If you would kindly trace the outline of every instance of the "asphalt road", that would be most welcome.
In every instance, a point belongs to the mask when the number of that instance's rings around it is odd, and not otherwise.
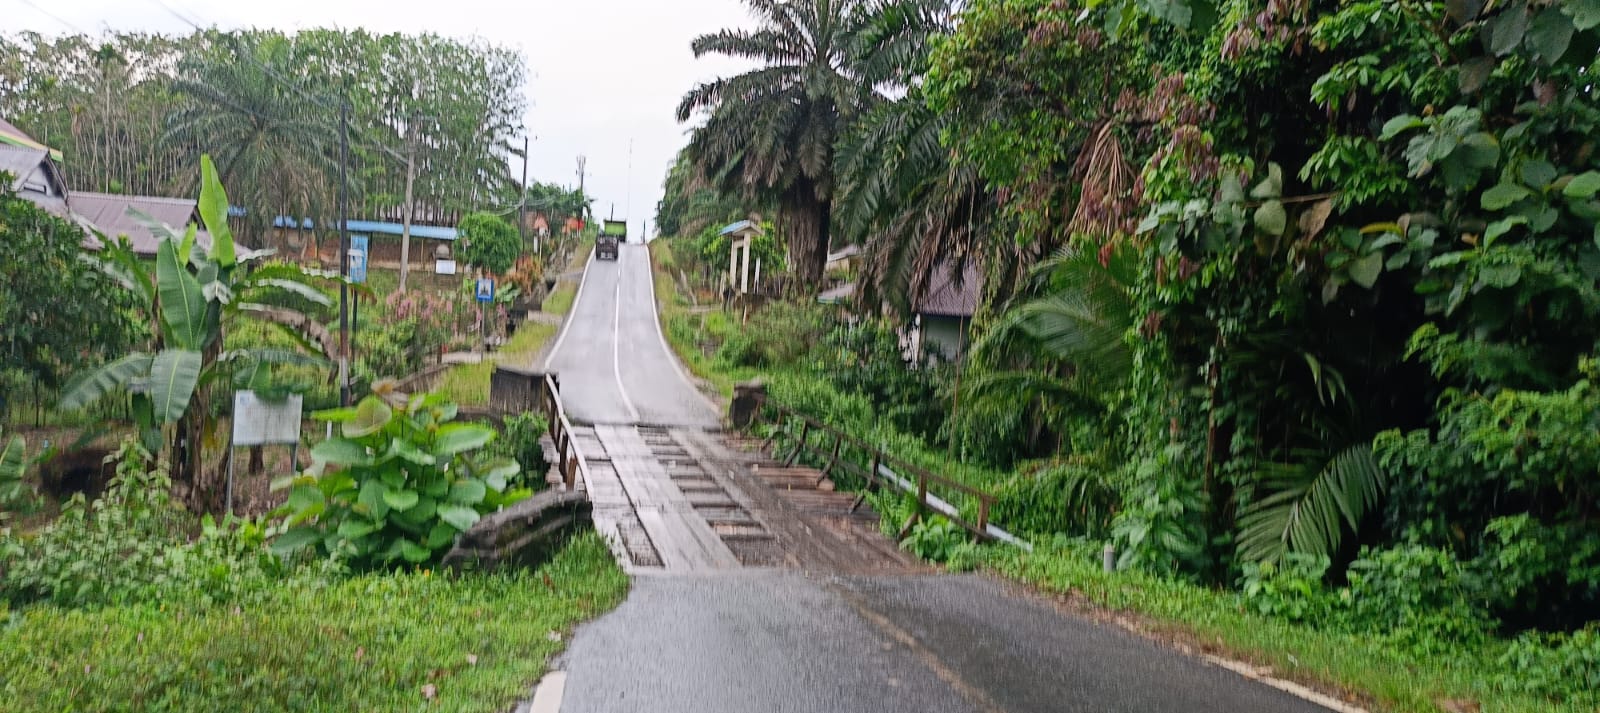
[[[567,673],[562,713],[617,713],[639,711],[713,713],[788,711],[903,713],[949,712],[1224,713],[1325,711],[1321,707],[1115,629],[1061,613],[1051,605],[982,576],[924,575],[884,577],[829,577],[771,570],[746,570],[735,574],[637,577],[628,599],[619,609],[579,629],[560,665]]]
[[[717,574],[641,574],[626,601],[616,610],[580,628],[556,668],[567,672],[560,710],[566,713],[734,713],[787,711],[903,713],[943,712],[1246,713],[1324,711],[1321,707],[1114,628],[1073,616],[1018,590],[979,575],[921,575],[844,576],[773,569],[747,569]],[[592,260],[567,328],[546,364],[560,375],[565,404],[575,419],[590,423],[713,427],[718,416],[685,378],[657,332],[647,255],[643,246],[623,246],[618,262]]]
[[[559,376],[564,402],[572,419],[581,423],[622,425],[635,424],[716,427],[720,416],[688,380],[661,338],[654,305],[649,257],[645,245],[621,245],[617,261],[590,259],[579,295],[565,326],[544,365]]]

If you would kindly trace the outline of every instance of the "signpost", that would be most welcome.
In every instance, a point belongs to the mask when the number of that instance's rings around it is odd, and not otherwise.
[[[478,278],[475,284],[475,296],[479,306],[479,319],[481,327],[481,338],[484,343],[485,350],[487,350],[489,329],[484,306],[494,299],[495,282],[491,279],[485,278]]]
[[[234,466],[236,449],[241,446],[288,444],[292,446],[290,465],[292,471],[297,465],[297,454],[299,441],[303,399],[301,395],[291,395],[281,401],[272,402],[262,400],[252,391],[235,391],[232,418],[232,435],[227,466],[226,507],[228,513],[233,512]]]
[[[366,283],[369,252],[369,237],[364,235],[352,235],[350,239],[351,243],[349,254],[349,277],[352,282],[362,284]],[[359,308],[360,298],[357,294],[351,306],[352,331],[359,333]],[[344,375],[347,381],[346,387],[353,374],[348,372]],[[350,345],[352,360],[354,357],[354,340]]]

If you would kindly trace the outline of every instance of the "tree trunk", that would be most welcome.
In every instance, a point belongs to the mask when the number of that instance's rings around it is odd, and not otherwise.
[[[800,181],[787,191],[780,204],[781,224],[786,234],[792,273],[796,276],[796,287],[803,290],[817,287],[820,283],[828,249],[831,214],[831,202],[816,198],[813,186],[808,181]]]

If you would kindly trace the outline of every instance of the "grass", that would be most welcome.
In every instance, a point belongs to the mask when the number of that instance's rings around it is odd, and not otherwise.
[[[469,406],[481,406],[489,403],[491,377],[497,363],[526,364],[532,361],[558,331],[557,325],[528,322],[521,325],[512,337],[497,353],[494,358],[477,363],[457,366],[449,370],[442,376],[436,389],[458,404]],[[564,315],[570,312],[576,299],[578,283],[562,279],[542,303],[541,312]],[[588,254],[588,249],[580,245],[569,262],[569,268],[582,265]]]
[[[72,710],[255,711],[367,711],[427,708],[444,711],[503,711],[525,698],[575,624],[616,606],[629,586],[598,535],[577,537],[540,571],[499,575],[430,576],[427,572],[363,576],[331,583],[285,585],[260,604],[243,608],[172,608],[150,605],[71,611],[42,605],[14,613],[0,632],[0,690],[5,691],[6,710],[23,712]]]
[[[720,311],[692,313],[685,298],[678,289],[671,272],[675,260],[668,240],[659,239],[649,243],[654,273],[654,288],[663,330],[669,345],[693,375],[712,385],[723,398],[731,398],[734,384],[760,376],[760,370],[746,368],[729,368],[704,351],[695,340],[697,334],[724,334],[735,328],[728,315]]]
[[[1441,711],[1448,702],[1476,702],[1484,712],[1586,710],[1594,709],[1497,690],[1492,684],[1495,673],[1512,674],[1498,661],[1504,642],[1476,651],[1459,651],[1446,657],[1416,654],[1379,636],[1324,631],[1259,614],[1245,607],[1238,595],[1137,572],[1104,573],[1093,554],[1069,548],[1038,547],[1032,554],[1011,548],[987,548],[985,566],[996,573],[1051,593],[1076,595],[1096,608],[1136,615],[1142,628],[1162,638],[1178,637],[1202,649],[1271,666],[1274,675],[1356,695],[1380,711]]]

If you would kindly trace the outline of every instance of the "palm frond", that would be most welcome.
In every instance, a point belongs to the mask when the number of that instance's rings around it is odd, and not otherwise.
[[[1276,561],[1289,552],[1331,556],[1338,551],[1347,534],[1358,531],[1364,518],[1377,506],[1387,486],[1386,475],[1378,464],[1369,443],[1360,443],[1328,455],[1322,460],[1309,460],[1299,465],[1270,467],[1263,485],[1269,493],[1247,505],[1240,517],[1239,556],[1248,561],[1261,562]]]

